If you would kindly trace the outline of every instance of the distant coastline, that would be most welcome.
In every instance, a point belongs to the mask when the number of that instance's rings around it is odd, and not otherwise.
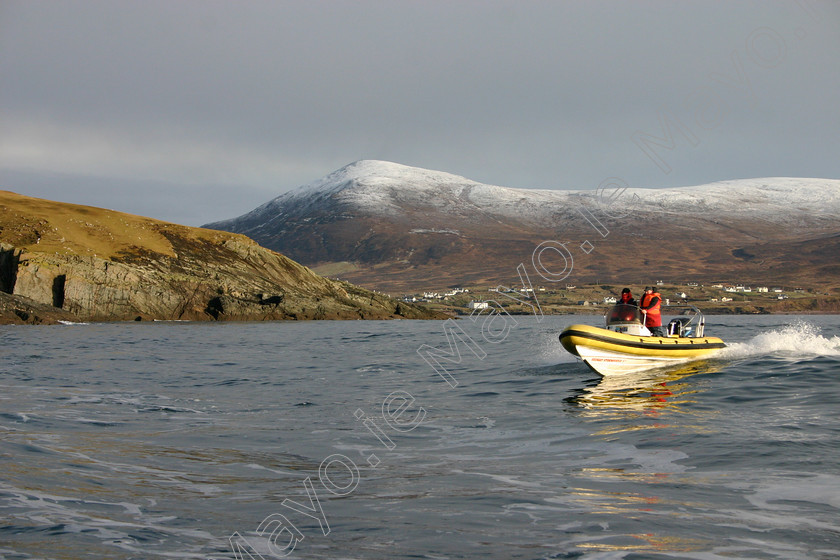
[[[657,287],[663,298],[668,304],[665,309],[666,314],[669,306],[692,305],[709,315],[736,315],[769,314],[789,315],[802,314],[840,314],[840,289],[828,287],[800,287],[787,289],[781,288],[781,293],[769,288],[765,291],[734,291],[734,286],[715,287],[691,283],[691,285],[679,284],[667,284]],[[580,284],[564,288],[536,287],[533,293],[525,292],[517,296],[533,303],[535,299],[544,315],[602,314],[613,304],[611,299],[619,294],[624,285],[599,283],[595,284]],[[533,314],[532,308],[486,287],[468,287],[454,290],[428,291],[402,296],[406,300],[442,312],[458,315],[468,315],[474,311],[475,302],[496,302],[509,314]]]

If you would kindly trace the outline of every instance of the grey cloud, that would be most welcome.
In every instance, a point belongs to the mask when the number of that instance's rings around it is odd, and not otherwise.
[[[5,2],[0,10],[0,180],[4,189],[25,175],[27,185],[46,184],[58,176],[99,177],[113,192],[113,200],[134,198],[138,183],[166,184],[188,204],[201,185],[232,185],[270,196],[317,178],[355,159],[383,159],[461,174],[476,180],[513,187],[594,188],[607,176],[620,176],[636,186],[674,186],[761,175],[840,176],[837,154],[840,117],[834,97],[840,86],[840,7],[818,2],[545,2],[203,2]],[[677,135],[675,150],[661,152],[672,170],[666,174],[632,140],[637,132],[661,135],[660,114],[675,115],[696,137],[694,144]],[[698,123],[698,110],[717,111],[723,112],[708,129]],[[160,198],[160,212],[169,211],[175,198]]]

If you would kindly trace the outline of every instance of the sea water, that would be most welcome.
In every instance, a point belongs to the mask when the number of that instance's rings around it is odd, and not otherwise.
[[[840,559],[840,316],[707,316],[707,335],[721,337],[730,344],[718,357],[675,370],[604,380],[563,350],[556,336],[574,322],[599,323],[597,316],[497,317],[493,320],[269,323],[151,323],[0,327],[0,557],[7,559],[240,558],[452,559],[456,558],[717,559]]]

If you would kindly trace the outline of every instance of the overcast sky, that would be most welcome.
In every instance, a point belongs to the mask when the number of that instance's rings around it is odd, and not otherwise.
[[[111,208],[191,225],[237,216],[282,193],[359,159],[380,159],[453,173],[490,184],[522,188],[595,189],[608,177],[619,177],[632,187],[686,186],[728,179],[769,176],[840,177],[840,3],[813,0],[712,2],[382,0],[237,2],[189,1],[1,1],[0,6],[0,188],[28,195]]]

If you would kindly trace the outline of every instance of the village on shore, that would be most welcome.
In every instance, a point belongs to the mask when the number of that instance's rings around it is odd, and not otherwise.
[[[587,284],[540,285],[531,287],[457,287],[439,291],[428,291],[400,296],[403,301],[428,306],[440,311],[461,315],[492,307],[501,307],[509,313],[532,313],[535,300],[544,314],[598,314],[615,304],[623,288],[628,287],[637,299],[643,292],[644,286],[591,283]],[[840,289],[825,287],[751,286],[741,283],[721,282],[702,284],[697,282],[677,283],[657,281],[655,287],[665,306],[692,305],[710,314],[813,313],[840,313]]]

